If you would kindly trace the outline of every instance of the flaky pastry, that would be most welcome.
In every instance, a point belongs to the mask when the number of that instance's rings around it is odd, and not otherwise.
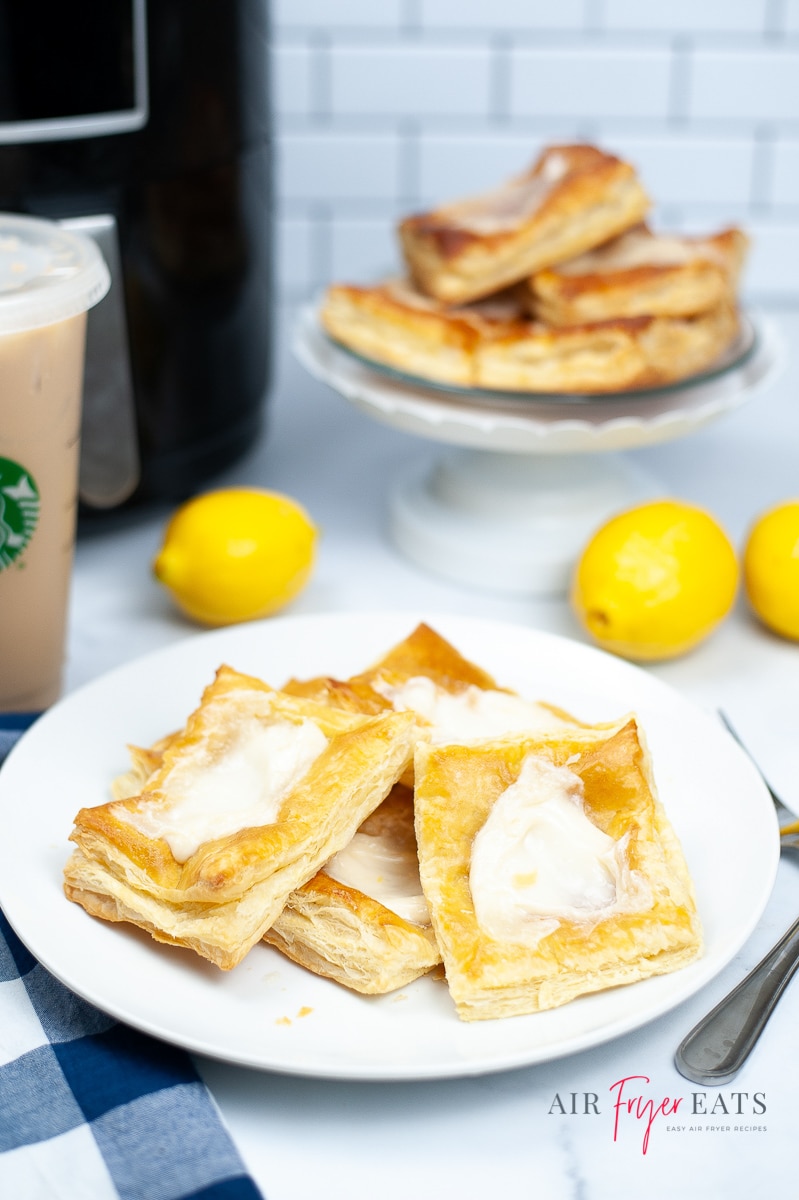
[[[682,317],[733,304],[748,243],[745,233],[733,227],[707,237],[692,237],[652,232],[647,226],[641,225],[600,246],[566,262],[535,273],[522,287],[525,304],[532,316],[547,323],[560,326],[646,315]]]
[[[712,369],[735,342],[740,332],[739,312],[733,305],[723,302],[711,310],[688,316],[640,316],[562,327],[531,323],[523,335],[516,329],[479,345],[475,355],[475,373],[482,387],[499,390],[557,393],[595,394],[622,393],[670,385]]]
[[[303,966],[361,992],[373,994],[394,990],[435,966],[441,959],[419,882],[413,811],[413,771],[406,770],[403,781],[365,822],[352,842],[307,884],[290,896],[283,911],[264,938]],[[477,737],[510,729],[578,729],[586,739],[605,737],[610,726],[586,726],[555,705],[525,701],[497,684],[494,678],[424,622],[368,669],[344,681],[323,677],[286,683],[286,691],[354,711],[376,713],[407,705],[421,719],[420,738]],[[396,911],[398,895],[402,911]]]
[[[519,295],[506,293],[463,307],[449,308],[423,294],[407,279],[391,279],[374,286],[335,284],[327,289],[320,310],[320,322],[333,339],[361,355],[402,372],[439,382],[466,387],[476,387],[475,352],[480,343],[524,325],[527,317]]]
[[[476,739],[510,732],[552,730],[565,727],[580,727],[590,736],[599,736],[611,726],[585,724],[560,707],[541,700],[530,701],[499,685],[490,673],[466,657],[432,627],[423,622],[370,667],[344,681],[321,676],[307,680],[290,679],[283,690],[349,711],[368,713],[413,710],[420,723],[419,737],[435,741]],[[402,782],[413,786],[413,764],[404,773]]]
[[[406,281],[390,281],[373,287],[332,286],[328,291],[319,314],[323,325],[335,340],[371,360],[433,382],[510,392],[551,393],[609,393],[664,386],[709,369],[733,343],[740,330],[738,311],[727,300],[706,311],[688,316],[635,316],[568,326],[549,325],[532,319],[523,311],[521,290],[463,308],[449,309],[419,295]]]
[[[65,868],[65,894],[93,914],[112,921],[128,921],[149,931],[157,941],[189,947],[226,970],[240,961],[277,917],[290,893],[307,882],[328,859],[348,843],[362,822],[385,798],[409,761],[416,737],[416,721],[411,713],[387,713],[370,718],[278,692],[259,680],[222,666],[183,730],[165,741],[156,770],[147,778],[142,793],[78,812],[70,839],[78,846]],[[152,760],[135,758],[134,773],[145,774]],[[119,785],[119,794],[129,789],[130,777]]]
[[[445,966],[447,980],[459,1017],[468,1021],[524,1014],[565,1004],[580,995],[676,970],[701,954],[702,938],[691,881],[678,841],[657,798],[648,756],[634,717],[605,739],[591,742],[568,730],[559,736],[492,741],[468,746],[419,744],[416,753],[416,826],[421,880]]]
[[[650,203],[631,165],[592,146],[580,144],[547,147],[528,171],[491,192],[443,205],[432,211],[408,217],[400,223],[399,234],[407,266],[420,290],[446,304],[461,304],[489,295],[542,269],[575,256],[603,242],[642,220]]]
[[[300,965],[363,994],[380,994],[399,989],[442,962],[418,876],[412,791],[398,784],[384,802],[366,819],[350,843],[302,887],[292,892],[280,915],[263,939]]]

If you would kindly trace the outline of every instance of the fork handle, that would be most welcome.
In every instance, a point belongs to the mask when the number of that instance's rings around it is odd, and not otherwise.
[[[780,997],[799,966],[799,921],[798,919],[754,969],[712,1010],[693,1028],[680,1045],[675,1056],[675,1065],[683,1076],[695,1083],[717,1085],[728,1083],[740,1070],[763,1030]]]

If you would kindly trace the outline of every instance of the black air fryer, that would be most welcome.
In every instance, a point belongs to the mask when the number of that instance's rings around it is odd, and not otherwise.
[[[84,0],[77,6],[58,0],[0,0],[0,209],[56,219],[95,236],[111,269],[113,283],[107,298],[92,311],[88,329],[80,492],[83,515],[106,512],[143,500],[176,500],[189,495],[251,447],[262,425],[270,369],[271,224],[267,0]]]

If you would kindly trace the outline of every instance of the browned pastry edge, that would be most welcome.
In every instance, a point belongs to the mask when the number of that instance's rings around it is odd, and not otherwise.
[[[323,868],[312,880],[290,895],[283,911],[263,939],[303,967],[361,993],[375,995],[393,991],[433,969],[442,960],[432,928],[408,922],[375,899],[330,877]],[[416,857],[412,790],[397,785],[389,796],[361,825],[358,833],[388,837],[398,846],[403,846]]]
[[[226,970],[237,964],[278,916],[291,892],[309,880],[330,857],[345,846],[368,815],[384,800],[412,757],[418,723],[412,713],[392,713],[370,716],[348,713],[276,691],[258,679],[222,667],[182,731],[165,742],[159,767],[145,782],[145,793],[79,811],[71,836],[77,847],[64,869],[65,895],[104,920],[126,920],[150,932],[156,940],[188,947]],[[276,820],[204,842],[184,863],[176,860],[166,839],[150,837],[118,815],[142,805],[168,803],[171,770],[202,770],[207,763],[225,759],[241,722],[300,721],[311,719],[325,735],[327,744],[300,780],[282,800]],[[149,763],[139,754],[133,770],[148,769]]]
[[[643,315],[664,316],[690,316],[716,308],[721,303],[733,303],[749,242],[742,230],[732,227],[706,237],[654,234],[645,225],[627,232],[603,246],[565,264],[538,272],[519,286],[521,303],[530,316],[546,323],[561,326]],[[653,250],[651,259],[630,267],[623,267],[625,245],[640,243],[651,238]],[[675,242],[686,255],[681,261],[658,260],[657,246]]]
[[[443,205],[431,211],[411,216],[400,222],[398,233],[407,266],[419,289],[446,304],[460,304],[485,296],[527,277],[534,272],[574,256],[609,239],[643,219],[650,203],[631,165],[593,146],[579,144],[547,147],[529,170],[492,192]],[[474,218],[476,206],[481,206],[485,217],[493,207],[498,223],[494,232],[481,232]],[[523,196],[526,188],[535,202],[515,220],[507,214],[515,199]],[[552,166],[559,161],[564,165],[563,175],[552,176]]]

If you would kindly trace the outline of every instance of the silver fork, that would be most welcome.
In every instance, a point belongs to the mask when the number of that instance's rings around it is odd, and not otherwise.
[[[799,966],[799,920],[797,920],[755,968],[693,1028],[680,1045],[675,1056],[675,1066],[684,1077],[699,1084],[722,1085],[734,1078],[751,1052],[781,996]],[[796,817],[782,802],[755,763],[772,798],[778,815],[781,848],[799,852],[799,824]],[[724,713],[719,710],[719,716],[730,734],[754,761]]]
[[[780,829],[780,842],[783,849],[799,850],[799,819],[782,801],[769,782],[763,771],[747,748],[723,711],[718,709],[718,716],[729,733],[748,756],[758,771],[770,795],[776,810]]]

